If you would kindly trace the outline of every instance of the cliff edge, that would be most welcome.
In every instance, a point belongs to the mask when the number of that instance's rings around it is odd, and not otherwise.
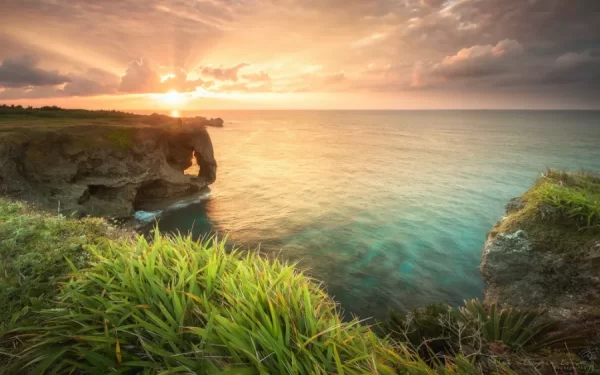
[[[549,169],[522,197],[512,199],[506,207],[506,216],[498,222],[489,234],[485,244],[480,268],[485,282],[485,302],[511,307],[546,310],[549,315],[574,326],[591,340],[600,343],[600,176],[586,173],[567,173]]]
[[[157,121],[157,116],[137,116],[130,118],[93,120],[72,118],[22,120],[0,124],[0,194],[33,202],[40,205],[67,213],[75,212],[80,215],[105,216],[120,218],[130,216],[134,211],[153,201],[194,194],[215,181],[217,165],[214,156],[211,140],[204,126],[184,124],[179,120],[163,116]],[[198,176],[187,175],[183,172],[193,164],[192,157],[201,168]]]

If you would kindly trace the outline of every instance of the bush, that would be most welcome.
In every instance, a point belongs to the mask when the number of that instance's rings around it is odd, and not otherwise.
[[[430,364],[439,358],[450,355],[455,355],[459,349],[455,342],[456,338],[450,328],[458,325],[459,313],[448,305],[444,304],[433,304],[426,307],[414,309],[406,314],[391,313],[389,321],[386,325],[386,329],[397,342],[406,343],[418,353],[420,357],[425,359]]]
[[[542,311],[525,311],[514,309],[499,309],[495,304],[486,308],[480,300],[470,300],[457,310],[447,305],[437,304],[415,310],[403,315],[392,313],[386,326],[393,340],[401,344],[406,344],[430,365],[434,367],[441,365],[451,357],[482,359],[489,368],[488,356],[500,356],[511,353],[530,353],[554,347],[564,349],[566,344],[571,350],[581,347],[582,339],[578,334],[566,334],[557,322],[547,318]]]
[[[11,361],[8,372],[18,369],[57,373],[89,372],[150,373],[159,372],[212,373],[218,371],[237,373],[284,374],[369,373],[390,374],[396,371],[391,365],[420,366],[415,362],[393,353],[391,346],[358,321],[342,322],[335,302],[316,284],[292,267],[277,261],[268,261],[257,255],[226,251],[223,241],[210,240],[202,243],[195,242],[189,237],[162,237],[157,234],[150,245],[142,236],[135,241],[121,241],[101,250],[92,245],[88,247],[97,259],[89,269],[76,273],[62,288],[54,308],[43,310],[30,321],[31,325],[18,327],[10,333],[12,339],[24,341],[24,345]]]
[[[543,312],[534,310],[501,309],[494,303],[488,308],[484,307],[483,303],[478,300],[466,301],[464,306],[460,308],[461,320],[467,324],[474,323],[472,326],[476,327],[483,342],[489,345],[494,344],[500,344],[514,352],[534,352],[544,348],[550,348],[554,346],[564,348],[567,343],[572,348],[576,348],[582,339],[578,336],[566,334],[561,328],[559,322],[546,317]]]

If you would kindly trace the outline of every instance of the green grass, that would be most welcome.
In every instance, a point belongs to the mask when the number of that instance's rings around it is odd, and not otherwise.
[[[0,199],[0,323],[7,321],[11,315],[30,303],[32,298],[50,297],[56,293],[58,283],[69,270],[65,257],[67,257],[79,267],[85,266],[90,256],[84,245],[100,243],[110,237],[115,237],[122,234],[103,220],[91,218],[77,220],[35,212],[25,205]]]
[[[1,105],[0,108],[0,121],[28,120],[35,119],[44,119],[48,120],[57,119],[113,119],[121,120],[126,119],[140,119],[147,116],[118,111],[71,109],[65,109],[54,106],[50,107],[49,106],[38,108]]]
[[[127,373],[142,371],[161,371],[203,373],[231,370],[241,373],[339,373],[356,374],[374,371],[374,365],[383,373],[388,369],[381,358],[385,353],[381,341],[366,327],[354,322],[342,323],[335,304],[322,289],[292,267],[276,261],[269,262],[259,256],[225,251],[224,242],[211,241],[200,243],[181,236],[166,238],[156,235],[151,244],[142,238],[114,243],[106,249],[90,246],[97,259],[90,269],[78,273],[62,287],[56,307],[39,312],[40,326],[18,328],[14,333],[30,339],[14,368],[35,368],[34,372],[42,372],[50,369],[66,373],[73,371],[92,371],[97,368],[114,369]]]
[[[115,147],[122,150],[127,150],[133,147],[135,143],[136,132],[135,128],[130,128],[124,127],[118,128],[109,128],[106,135],[107,140]]]
[[[156,231],[153,238],[131,237],[99,219],[76,220],[37,212],[21,204],[0,199],[0,374],[24,373],[85,374],[105,373],[268,374],[512,374],[509,365],[521,373],[539,374],[529,359],[540,358],[548,363],[559,355],[554,350],[555,345],[577,348],[579,337],[562,332],[562,328],[539,312],[483,306],[480,301],[470,301],[457,310],[440,304],[393,317],[379,336],[364,321],[343,321],[339,308],[320,285],[292,265],[254,253],[226,250],[223,240],[194,241],[188,236],[164,236]],[[599,181],[596,175],[548,171],[522,198],[524,205],[501,224],[500,229],[526,229],[535,246],[546,251],[565,251],[598,238],[596,208]],[[115,145],[127,136],[115,135]],[[573,361],[572,356],[563,353],[561,357]]]
[[[560,226],[566,230],[574,229],[586,232],[600,232],[600,175],[584,172],[572,173],[549,169],[536,182],[533,187],[522,196],[523,208],[509,218],[502,226],[507,229],[525,224],[535,224],[540,223]]]
[[[458,355],[432,367],[402,343],[397,343],[376,335],[366,323],[358,320],[344,321],[338,306],[319,284],[291,265],[253,253],[226,250],[224,240],[211,239],[198,242],[187,236],[163,236],[157,231],[152,239],[128,237],[99,219],[76,220],[38,213],[19,203],[0,201],[0,236],[2,273],[0,303],[4,308],[0,330],[0,374],[26,373],[79,374],[113,373],[136,374],[281,374],[480,374],[481,368],[471,359]],[[511,372],[498,364],[495,369],[503,374]]]

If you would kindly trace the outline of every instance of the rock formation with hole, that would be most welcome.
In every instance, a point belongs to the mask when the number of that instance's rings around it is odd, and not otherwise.
[[[199,192],[216,180],[216,166],[211,139],[203,126],[177,127],[92,125],[76,126],[37,128],[5,128],[0,131],[0,194],[17,199],[23,199],[63,213],[121,218],[129,217],[135,210],[157,201],[192,195]],[[184,171],[191,166],[193,156],[201,168],[198,176],[185,175]]]

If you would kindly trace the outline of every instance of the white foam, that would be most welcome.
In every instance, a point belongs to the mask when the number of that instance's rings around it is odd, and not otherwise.
[[[154,219],[162,214],[163,210],[159,210],[155,211],[136,211],[134,215],[136,219],[142,223],[146,224],[152,222]]]
[[[166,211],[169,211],[183,208],[188,206],[194,204],[198,203],[207,199],[211,196],[211,192],[207,192],[192,199],[179,201],[169,206],[165,210],[145,211],[141,210],[134,213],[135,218],[142,223],[147,224],[153,221],[161,215]]]
[[[169,206],[166,210],[170,210],[183,208],[193,204],[199,203],[209,198],[211,194],[211,192],[207,192],[205,193],[192,199],[185,200],[179,201]]]

